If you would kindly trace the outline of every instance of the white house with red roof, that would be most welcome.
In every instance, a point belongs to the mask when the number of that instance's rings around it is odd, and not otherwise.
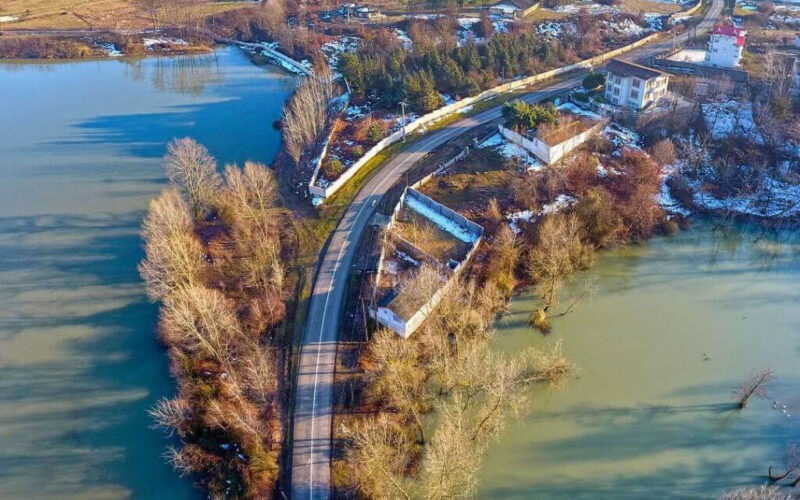
[[[719,25],[715,26],[711,34],[706,55],[705,63],[711,66],[734,68],[732,67],[738,67],[744,46],[746,30],[732,26],[723,26]]]

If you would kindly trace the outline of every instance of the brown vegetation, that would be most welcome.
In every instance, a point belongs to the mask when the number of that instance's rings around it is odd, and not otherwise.
[[[508,416],[525,409],[531,384],[542,383],[556,384],[572,371],[572,365],[564,358],[559,346],[549,352],[527,350],[511,359],[491,351],[488,345],[494,311],[503,301],[491,282],[479,287],[472,281],[450,288],[437,309],[411,339],[404,340],[387,330],[380,330],[373,337],[361,362],[366,382],[365,399],[361,404],[370,412],[352,424],[344,461],[337,465],[346,468],[349,484],[343,485],[353,494],[370,498],[421,498],[440,499],[474,496],[482,459],[490,443],[503,429]],[[435,411],[437,422],[433,430],[423,422],[422,414]]]
[[[188,138],[171,142],[165,162],[172,186],[152,201],[142,230],[147,258],[139,265],[150,298],[161,302],[159,333],[170,354],[171,370],[179,385],[176,397],[161,401],[150,411],[158,426],[181,437],[184,446],[168,450],[168,460],[182,474],[197,473],[211,496],[231,498],[261,498],[271,496],[278,476],[278,460],[282,436],[278,362],[282,356],[277,328],[284,316],[284,265],[280,256],[283,249],[275,179],[263,165],[248,163],[242,168],[227,166],[222,177],[217,173],[216,162],[201,145]]]
[[[323,71],[317,74],[312,78],[305,79],[299,86],[286,105],[284,113],[283,126],[283,137],[286,150],[296,163],[300,161],[301,156],[320,141],[326,128],[329,102],[334,95],[334,88],[330,74]]]
[[[100,56],[99,52],[84,42],[68,38],[43,37],[35,36],[5,36],[0,38],[0,58],[19,59],[79,59]]]

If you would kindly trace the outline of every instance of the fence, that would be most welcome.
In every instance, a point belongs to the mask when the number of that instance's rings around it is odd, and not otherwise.
[[[665,58],[657,58],[652,61],[652,65],[661,69],[670,70],[674,72],[689,73],[706,78],[713,78],[723,76],[737,83],[746,83],[748,80],[748,73],[742,69],[708,66],[703,64],[684,61],[676,61]]]
[[[581,69],[589,69],[612,58],[651,42],[661,37],[662,33],[658,32],[650,35],[628,45],[582,61],[500,85],[482,92],[473,97],[469,97],[442,107],[421,117],[405,126],[405,133],[411,133],[431,123],[451,114],[461,111],[475,104],[530,85],[551,79],[557,76]],[[385,148],[401,140],[403,136],[403,131],[399,130],[380,141],[369,150],[337,179],[325,187],[309,185],[309,191],[312,195],[322,198],[328,198],[336,192],[375,156]]]
[[[511,142],[516,144],[531,152],[535,156],[549,165],[556,162],[568,153],[583,143],[605,126],[609,120],[605,119],[582,132],[559,143],[552,145],[537,137],[528,137],[505,127],[502,125],[498,125],[498,129],[501,135]]]
[[[379,307],[369,312],[371,316],[406,339],[414,332],[440,301],[446,291],[457,278],[464,266],[471,258],[482,240],[484,228],[478,224],[471,221],[462,215],[428,197],[411,187],[407,187],[401,196],[399,201],[395,207],[388,226],[390,229],[408,196],[412,198],[478,236],[465,256],[452,271],[448,280],[442,287],[433,294],[429,300],[418,308],[416,312],[407,319],[398,317],[390,308],[391,302],[384,307]],[[376,275],[380,276],[385,258],[386,239],[389,235],[387,230],[384,234],[384,243],[382,247]]]
[[[457,162],[466,157],[470,150],[469,146],[464,148],[464,149],[449,160],[441,164],[433,171],[412,184],[410,187],[416,190],[417,189],[424,184],[433,177],[437,175],[445,170]]]

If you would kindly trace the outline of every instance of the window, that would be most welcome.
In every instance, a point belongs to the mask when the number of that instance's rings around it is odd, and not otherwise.
[[[633,79],[633,87],[638,89],[640,86],[640,80],[636,79]]]
[[[631,90],[630,94],[631,98],[636,99],[638,99],[639,95],[639,94],[638,90]]]
[[[619,96],[620,93],[620,89],[617,87],[615,87],[613,91],[613,92],[615,96]]]

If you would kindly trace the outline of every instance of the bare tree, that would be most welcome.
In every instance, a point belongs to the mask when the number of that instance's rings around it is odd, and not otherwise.
[[[430,263],[422,263],[418,270],[404,278],[399,285],[400,291],[407,299],[411,303],[418,307],[421,307],[429,302],[434,296],[446,284],[446,277],[442,275],[442,271]],[[433,311],[425,308],[422,310],[428,315]]]
[[[201,219],[204,209],[210,205],[214,195],[220,184],[220,177],[217,171],[217,163],[205,147],[190,138],[174,139],[168,146],[168,152],[165,158],[165,165],[168,177],[174,186],[178,188],[187,199],[197,220]]]
[[[470,417],[462,408],[462,401],[457,397],[439,407],[439,426],[426,449],[421,466],[421,479],[422,497],[433,500],[474,497],[477,489],[479,473],[486,446],[484,441],[475,442],[471,438]]]
[[[314,76],[307,79],[299,86],[285,107],[283,133],[284,142],[288,152],[295,162],[299,162],[304,151],[318,141],[325,129],[328,113],[329,104],[334,94],[334,88],[331,76],[326,65],[315,72]]]
[[[176,431],[182,437],[188,429],[186,424],[194,415],[194,411],[187,399],[180,396],[172,399],[164,398],[159,400],[155,407],[151,408],[148,413],[155,421],[157,427],[163,430],[170,435]]]
[[[283,287],[285,272],[280,253],[281,249],[278,210],[275,205],[277,198],[277,186],[273,173],[261,164],[247,162],[243,169],[229,165],[224,170],[224,188],[219,197],[219,201],[221,216],[228,226],[239,253],[246,257],[236,262],[246,276],[249,285],[259,287],[266,293],[280,293]]]
[[[796,497],[785,493],[779,487],[762,485],[763,486],[741,488],[725,493],[719,500],[792,500]]]
[[[178,346],[187,352],[210,356],[224,366],[231,364],[232,347],[235,341],[243,341],[252,346],[252,342],[242,330],[231,303],[221,292],[200,286],[192,286],[179,291],[166,299],[162,309],[162,332],[168,344]]]
[[[403,474],[408,465],[411,445],[404,431],[385,416],[381,416],[366,420],[351,434],[352,444],[348,449],[346,459],[353,469],[354,475],[357,479],[357,487],[367,498],[386,499],[411,498],[410,486]]]
[[[735,388],[734,393],[737,399],[740,408],[745,408],[751,397],[758,397],[763,398],[767,397],[766,385],[774,378],[773,372],[769,367],[764,369],[751,373],[745,381]]]
[[[784,472],[776,476],[773,473],[773,466],[770,466],[768,470],[768,476],[772,482],[777,482],[795,473],[800,470],[800,446],[796,443],[792,443],[788,445],[784,451],[783,463],[785,468]],[[796,486],[800,481],[800,475],[798,475],[792,483],[792,486]]]
[[[547,305],[557,304],[562,282],[562,278],[578,270],[586,268],[593,261],[593,250],[590,246],[583,243],[580,236],[581,231],[578,219],[572,215],[557,215],[546,217],[538,226],[536,241],[529,250],[525,264],[529,274],[536,284],[542,301]]]
[[[159,300],[176,290],[198,284],[205,264],[203,247],[194,234],[191,220],[188,213],[188,209],[175,189],[167,189],[159,197],[152,200],[144,224],[142,234],[145,240],[146,259],[139,264],[140,273],[145,282],[146,291],[151,300]]]
[[[508,225],[502,225],[496,234],[492,243],[492,250],[491,257],[487,265],[486,276],[486,280],[495,284],[507,297],[512,291],[516,283],[514,274],[519,258],[520,249],[516,240],[516,236]]]
[[[425,435],[420,413],[428,405],[424,385],[427,373],[418,365],[416,351],[411,343],[399,338],[390,330],[380,330],[374,335],[369,348],[369,355],[373,362],[373,366],[366,370],[366,376],[369,383],[367,393],[368,398],[383,401],[388,407],[396,410],[412,419],[417,429],[420,443],[425,444]]]

